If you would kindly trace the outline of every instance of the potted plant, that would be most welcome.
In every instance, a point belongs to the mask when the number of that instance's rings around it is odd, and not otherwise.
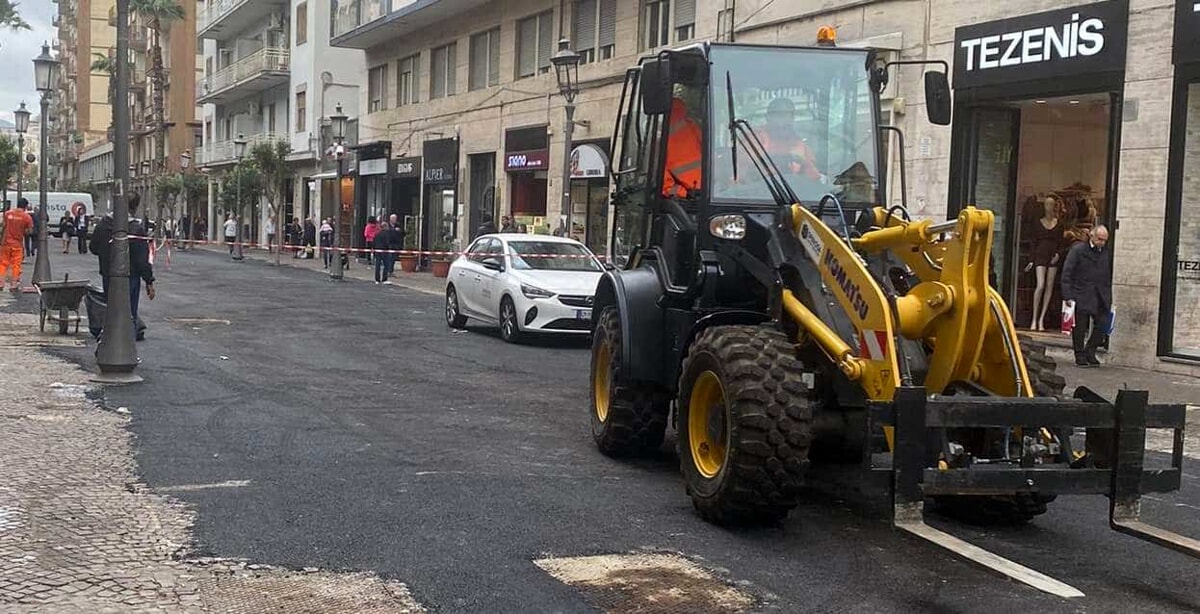
[[[418,237],[414,222],[410,217],[405,223],[404,246],[403,244],[404,253],[400,254],[398,258],[402,272],[409,273],[415,272],[418,266],[419,256],[417,252]]]
[[[434,277],[439,278],[443,278],[447,277],[451,262],[456,258],[452,252],[455,244],[449,239],[444,237],[433,245],[432,249],[435,253],[431,256],[430,263],[430,269]]]

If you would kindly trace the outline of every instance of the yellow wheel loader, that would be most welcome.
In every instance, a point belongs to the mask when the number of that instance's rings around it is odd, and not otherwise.
[[[924,74],[927,111],[932,124],[948,125],[951,107],[945,62],[880,62],[872,50],[839,48],[825,42],[815,48],[702,43],[657,53],[627,71],[611,150],[615,185],[612,255],[619,266],[602,277],[594,297],[591,420],[594,442],[608,456],[625,456],[660,447],[668,424],[674,426],[685,486],[700,516],[723,525],[780,521],[800,500],[806,480],[819,481],[834,469],[851,469],[864,490],[883,488],[896,526],[1038,588],[1069,597],[1081,592],[924,524],[926,502],[971,521],[1028,522],[1061,494],[1104,494],[1110,498],[1113,529],[1200,557],[1200,543],[1139,521],[1139,495],[1180,488],[1184,406],[1149,405],[1146,391],[1121,391],[1112,402],[1083,387],[1066,397],[1052,358],[1019,338],[1008,308],[993,286],[991,267],[995,220],[991,212],[967,206],[950,221],[912,220],[904,203],[903,133],[880,125],[879,95],[895,65],[942,65]],[[884,208],[886,135],[895,132],[900,150],[900,204]],[[1143,440],[1147,428],[1174,429],[1174,452],[1161,467],[1149,468]]]

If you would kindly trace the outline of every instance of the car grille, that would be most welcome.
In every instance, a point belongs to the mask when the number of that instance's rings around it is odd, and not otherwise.
[[[593,306],[593,296],[573,295],[559,295],[559,301],[565,305],[577,307],[589,308]]]
[[[591,331],[591,319],[581,320],[570,318],[561,318],[549,322],[542,327],[545,330],[580,331]]]

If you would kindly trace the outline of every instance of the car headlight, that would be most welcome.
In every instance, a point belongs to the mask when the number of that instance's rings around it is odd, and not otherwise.
[[[746,234],[746,218],[741,215],[720,215],[710,218],[709,229],[711,235],[720,239],[740,240],[744,238]]]
[[[520,288],[524,296],[531,299],[546,298],[550,298],[554,296],[554,293],[537,287],[526,284],[521,284]]]

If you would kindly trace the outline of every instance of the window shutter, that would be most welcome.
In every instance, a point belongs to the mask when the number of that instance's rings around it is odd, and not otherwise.
[[[433,50],[431,54],[431,88],[430,99],[444,97],[446,90],[445,78],[446,72],[445,66],[446,62],[446,48],[442,47]]]
[[[447,56],[446,63],[447,67],[446,82],[447,85],[446,90],[447,95],[454,95],[456,92],[456,68],[457,64],[456,57],[456,43],[452,43],[447,46]]]
[[[596,0],[578,0],[574,6],[574,29],[573,36],[574,42],[573,46],[576,51],[591,49],[595,46],[596,38]]]
[[[488,34],[489,43],[488,56],[489,60],[488,81],[488,85],[499,85],[499,71],[500,39],[500,29],[496,28]]]
[[[469,74],[469,89],[473,90],[485,87],[488,74],[488,54],[490,49],[488,32],[471,36],[470,47]]]
[[[600,4],[599,9],[598,45],[603,47],[615,44],[616,15],[616,0],[599,0]]]
[[[677,29],[682,26],[691,25],[695,23],[696,6],[695,0],[676,0],[674,16],[674,25]]]
[[[538,16],[538,20],[539,24],[538,29],[537,64],[538,68],[549,68],[551,64],[550,60],[554,52],[555,42],[553,36],[552,12],[549,11]]]
[[[536,51],[537,39],[536,34],[537,19],[530,18],[518,22],[518,42],[517,46],[518,56],[518,76],[527,76],[536,72]]]
[[[420,68],[421,64],[420,55],[415,55],[411,57],[412,85],[411,84],[410,102],[415,103],[419,102],[419,85],[421,81]]]

